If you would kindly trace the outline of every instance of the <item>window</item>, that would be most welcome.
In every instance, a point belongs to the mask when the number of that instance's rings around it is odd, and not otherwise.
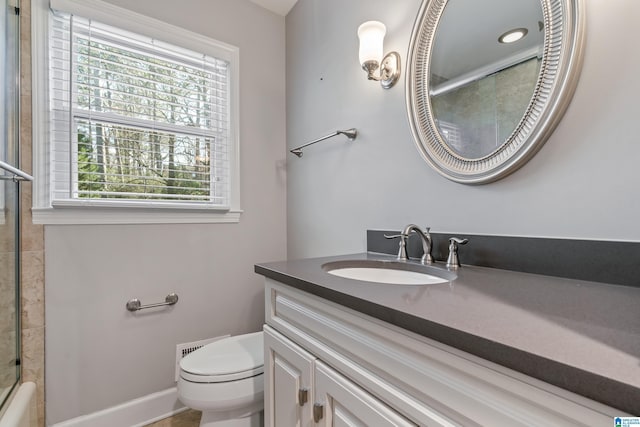
[[[40,216],[43,222],[110,222],[104,218],[116,218],[114,222],[165,222],[172,211],[180,222],[201,222],[238,221],[237,147],[237,49],[94,0],[52,0],[51,10],[47,11],[47,107],[37,125],[46,120],[48,130],[38,132],[43,138],[39,140],[40,168],[36,164],[36,176],[41,182],[33,219]],[[128,20],[135,20],[128,26],[145,29],[150,35],[126,30]],[[192,39],[196,39],[196,49],[191,48]],[[154,37],[159,30],[164,39]],[[110,20],[117,22],[118,26],[110,25]]]

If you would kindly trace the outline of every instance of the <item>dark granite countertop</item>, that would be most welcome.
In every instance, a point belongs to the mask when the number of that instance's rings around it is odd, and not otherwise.
[[[603,403],[634,415],[640,415],[640,288],[569,279],[465,265],[456,272],[458,278],[447,283],[415,286],[393,285],[366,282],[338,277],[325,272],[321,266],[329,261],[365,259],[394,260],[394,256],[365,253],[259,264],[254,267],[256,273],[347,307]],[[443,263],[434,266],[444,269]]]

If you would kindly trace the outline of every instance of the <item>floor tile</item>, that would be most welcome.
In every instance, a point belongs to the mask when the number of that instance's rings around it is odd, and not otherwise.
[[[190,410],[183,412],[172,417],[170,417],[148,425],[147,427],[198,427],[200,422],[201,411]]]

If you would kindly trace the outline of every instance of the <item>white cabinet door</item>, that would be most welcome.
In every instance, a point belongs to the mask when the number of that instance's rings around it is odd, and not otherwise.
[[[362,427],[373,426],[377,427],[398,426],[417,426],[362,389],[320,361],[315,361],[315,403],[316,420],[321,426],[342,427]]]
[[[304,427],[313,426],[312,403],[313,377],[313,367],[314,357],[270,327],[265,325],[264,330],[265,356],[265,426],[270,427]]]

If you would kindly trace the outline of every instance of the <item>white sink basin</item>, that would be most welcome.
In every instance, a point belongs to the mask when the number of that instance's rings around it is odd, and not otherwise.
[[[331,262],[323,265],[323,268],[327,273],[344,278],[362,281],[380,283],[402,285],[425,285],[442,283],[446,283],[456,278],[455,274],[451,272],[437,269],[433,267],[407,263],[372,260],[354,260],[352,261],[341,261]]]

